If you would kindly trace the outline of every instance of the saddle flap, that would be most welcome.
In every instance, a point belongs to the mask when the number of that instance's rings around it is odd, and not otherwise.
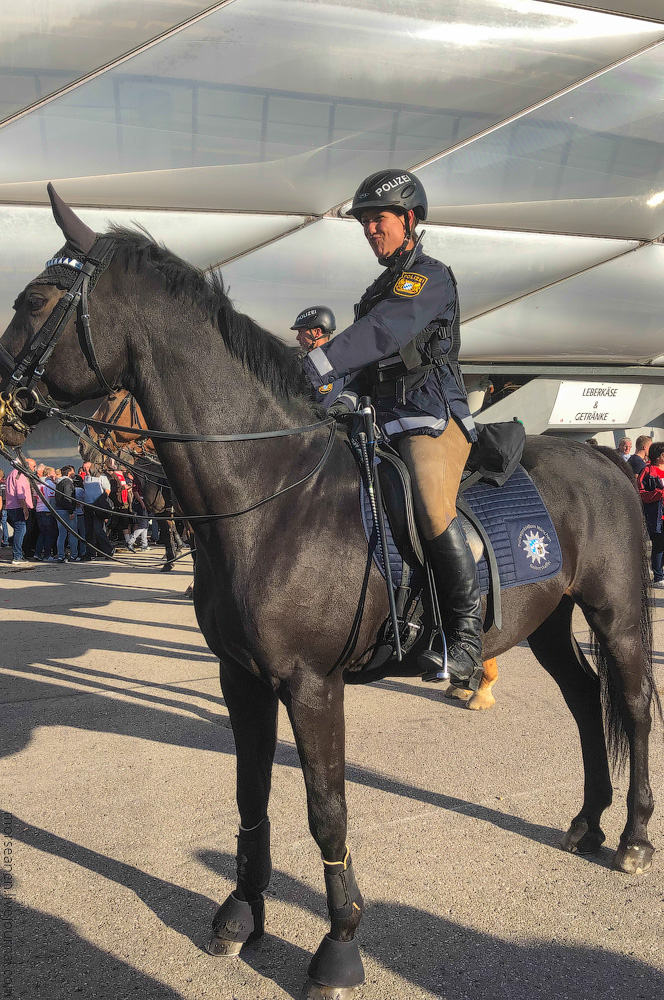
[[[392,453],[380,450],[379,455],[378,471],[383,500],[397,548],[402,552],[412,551],[420,565],[424,565],[424,555],[415,517],[411,481],[406,465],[399,457]]]

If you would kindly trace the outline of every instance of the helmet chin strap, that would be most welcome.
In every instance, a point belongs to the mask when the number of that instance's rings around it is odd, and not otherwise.
[[[404,238],[400,246],[390,254],[386,256],[378,258],[378,263],[382,266],[388,268],[392,268],[399,264],[407,255],[407,246],[411,239],[412,232],[410,223],[409,212],[404,212],[402,217],[404,222]]]

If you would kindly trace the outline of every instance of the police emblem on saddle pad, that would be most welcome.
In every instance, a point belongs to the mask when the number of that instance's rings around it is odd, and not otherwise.
[[[394,286],[394,292],[402,296],[417,296],[429,279],[425,276],[414,272],[404,272],[399,278]]]

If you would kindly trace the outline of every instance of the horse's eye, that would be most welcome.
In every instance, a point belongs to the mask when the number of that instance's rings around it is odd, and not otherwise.
[[[37,312],[42,309],[45,304],[46,300],[43,296],[32,292],[26,299],[28,307],[31,312]]]

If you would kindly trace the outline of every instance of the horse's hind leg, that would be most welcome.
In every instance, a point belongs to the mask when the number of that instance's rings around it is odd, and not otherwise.
[[[310,830],[322,853],[328,909],[332,926],[309,965],[309,972],[313,985],[309,993],[310,1000],[342,1000],[351,996],[353,988],[364,981],[364,972],[358,947],[354,937],[362,915],[363,900],[356,882],[351,859],[346,843],[347,817],[345,795],[345,758],[344,689],[339,676],[322,679],[310,676],[299,682],[292,682],[284,698],[293,729],[305,779]]]
[[[278,697],[268,685],[241,667],[221,663],[222,692],[229,712],[236,745],[237,797],[240,819],[237,852],[237,887],[217,911],[213,921],[213,934],[207,946],[209,953],[216,956],[237,955],[243,945],[260,937],[264,930],[264,891],[271,877],[270,826],[267,813],[273,761],[276,746]]]
[[[591,853],[599,849],[605,838],[600,823],[602,813],[611,804],[612,790],[602,715],[599,680],[588,665],[584,668],[583,657],[575,643],[571,628],[572,613],[574,605],[570,597],[565,596],[556,609],[528,639],[531,648],[538,660],[557,683],[578,727],[580,737],[584,769],[584,796],[581,810],[573,820],[561,843],[563,850],[578,853]]]
[[[648,838],[647,825],[654,808],[653,798],[649,780],[648,747],[651,725],[652,675],[641,631],[647,612],[643,611],[640,619],[634,607],[630,612],[630,589],[627,581],[613,597],[613,604],[605,594],[596,608],[583,607],[585,616],[600,645],[599,668],[603,675],[608,703],[607,723],[616,752],[616,759],[620,760],[623,741],[629,746],[629,786],[627,798],[627,819],[614,860],[614,867],[629,874],[640,874],[651,866],[654,849]],[[647,594],[641,594],[641,602],[647,601]]]

